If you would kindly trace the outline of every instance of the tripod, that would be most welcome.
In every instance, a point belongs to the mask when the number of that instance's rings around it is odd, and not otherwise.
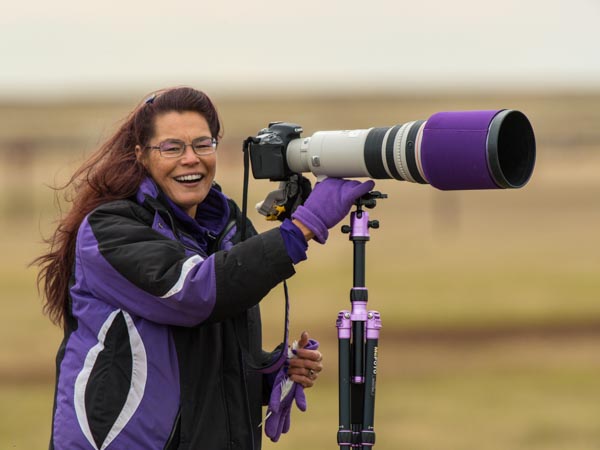
[[[370,238],[369,228],[379,228],[379,222],[375,220],[370,221],[368,212],[364,208],[374,209],[377,199],[388,198],[385,194],[373,190],[355,202],[356,210],[351,213],[350,225],[342,226],[342,232],[350,235],[349,239],[353,242],[353,286],[350,293],[352,311],[343,310],[339,312],[337,320],[339,357],[339,429],[337,435],[337,441],[341,450],[349,450],[356,447],[365,450],[373,447],[375,443],[374,416],[375,391],[378,356],[378,341],[381,324],[380,314],[376,311],[367,311],[368,292],[365,284],[366,244]]]

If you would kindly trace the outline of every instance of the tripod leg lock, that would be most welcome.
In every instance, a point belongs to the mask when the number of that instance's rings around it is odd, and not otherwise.
[[[362,430],[360,434],[361,438],[361,444],[363,447],[366,446],[370,446],[370,447],[374,446],[375,442],[375,432],[372,430]]]
[[[338,313],[338,317],[336,322],[336,326],[338,329],[338,339],[350,339],[351,335],[351,324],[352,324],[350,311],[343,310]]]
[[[366,330],[366,335],[367,339],[378,339],[380,331],[382,327],[381,315],[378,311],[370,310],[367,315]]]
[[[337,440],[338,446],[351,446],[353,443],[353,432],[349,430],[339,430],[337,434]]]
[[[373,447],[375,444],[375,432],[372,430],[363,430],[359,432],[353,432],[349,430],[339,430],[337,434],[337,440],[338,446],[346,446],[357,447],[362,446]]]
[[[365,304],[368,300],[368,291],[366,288],[362,287],[355,287],[351,289],[350,296],[350,301],[353,302],[365,302]]]

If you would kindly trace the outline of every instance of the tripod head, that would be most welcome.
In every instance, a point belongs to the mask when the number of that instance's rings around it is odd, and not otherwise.
[[[373,209],[377,203],[377,199],[384,199],[388,198],[388,195],[383,193],[379,191],[371,191],[358,199],[355,203],[357,207],[357,211],[361,211],[363,206],[369,209]]]
[[[355,201],[356,210],[351,213],[351,225],[343,225],[341,228],[342,233],[347,234],[351,233],[351,240],[359,237],[368,238],[368,228],[379,228],[379,220],[368,220],[368,213],[364,219],[363,216],[363,208],[371,209],[375,208],[378,199],[386,199],[389,195],[376,191],[371,191]]]

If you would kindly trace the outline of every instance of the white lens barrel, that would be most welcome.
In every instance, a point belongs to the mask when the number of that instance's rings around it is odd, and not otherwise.
[[[318,131],[310,137],[291,140],[287,148],[287,163],[291,170],[297,173],[306,172],[311,172],[317,177],[321,175],[332,177],[370,177],[364,158],[364,146],[369,130]]]
[[[377,179],[395,179],[427,184],[417,154],[425,121],[415,121],[392,127],[374,128],[354,130],[324,131],[315,132],[311,137],[295,139],[288,144],[286,155],[289,168],[295,173],[311,172],[316,176],[342,177],[346,178],[359,177],[367,177]]]

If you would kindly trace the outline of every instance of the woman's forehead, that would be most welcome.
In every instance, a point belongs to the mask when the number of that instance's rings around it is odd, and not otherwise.
[[[185,138],[203,136],[211,136],[210,128],[205,118],[197,112],[193,111],[188,111],[180,112],[173,111],[157,115],[154,121],[155,137],[166,137]]]

